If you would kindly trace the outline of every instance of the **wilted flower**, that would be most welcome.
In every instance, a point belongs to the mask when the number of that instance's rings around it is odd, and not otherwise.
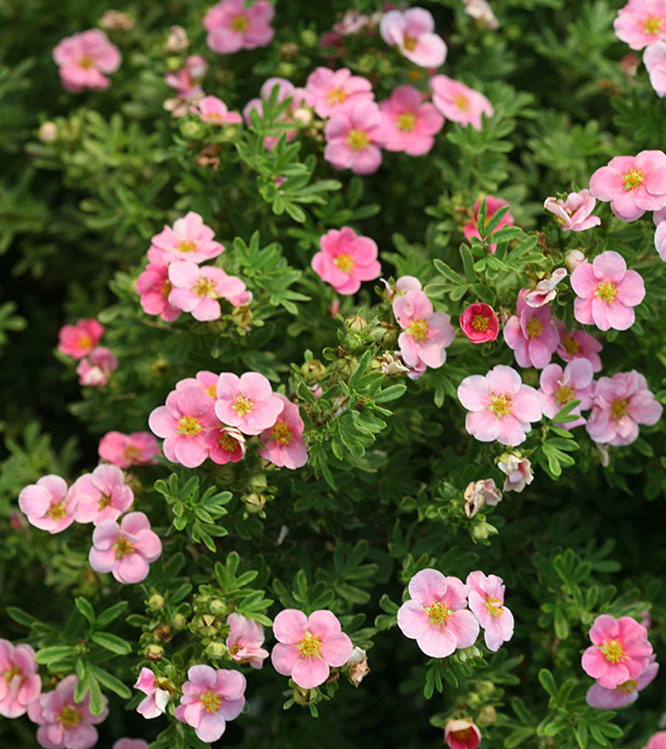
[[[464,492],[465,508],[465,513],[468,518],[472,518],[485,504],[493,506],[499,503],[502,498],[502,494],[496,486],[493,479],[487,479],[474,481],[469,483]]]
[[[507,476],[502,490],[520,492],[533,481],[534,476],[531,467],[531,462],[518,453],[514,452],[505,452],[497,459],[497,467]]]
[[[528,306],[534,308],[539,308],[549,303],[555,299],[556,294],[555,287],[567,276],[567,270],[563,268],[557,268],[552,273],[549,278],[545,278],[539,281],[534,289],[529,291],[525,295],[525,301]]]
[[[601,224],[600,217],[590,215],[594,208],[597,201],[589,190],[585,189],[578,192],[570,193],[565,201],[551,197],[545,199],[544,208],[554,214],[563,231],[583,231]]]
[[[352,651],[351,655],[345,665],[347,669],[347,674],[350,680],[355,687],[359,686],[365,676],[370,673],[366,651],[358,647],[354,647]]]

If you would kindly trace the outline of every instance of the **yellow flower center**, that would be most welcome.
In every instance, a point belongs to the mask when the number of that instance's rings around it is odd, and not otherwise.
[[[95,63],[94,59],[88,55],[85,55],[79,59],[79,66],[85,69],[89,69],[93,67]]]
[[[52,504],[50,508],[46,514],[46,516],[58,521],[65,517],[66,513],[65,503],[64,499],[57,503]]]
[[[471,324],[472,328],[480,332],[485,332],[487,329],[489,321],[489,318],[482,315],[474,315]]]
[[[406,36],[404,39],[403,44],[404,48],[408,51],[413,51],[416,47],[418,43],[418,40],[414,38]]]
[[[581,346],[579,342],[575,338],[571,337],[565,337],[562,341],[563,346],[569,355],[574,355],[580,352]]]
[[[78,342],[80,347],[83,348],[87,348],[91,346],[93,342],[89,335],[85,334],[81,335]]]
[[[70,705],[65,705],[57,719],[61,723],[64,728],[69,728],[77,726],[81,721],[82,718],[80,712],[74,707]]]
[[[234,31],[238,33],[244,33],[248,28],[250,24],[250,20],[248,16],[244,14],[236,14],[231,21],[230,28]]]
[[[460,94],[455,96],[453,100],[455,106],[460,110],[464,112],[468,112],[470,107],[469,104],[469,99],[464,95]]]
[[[634,692],[637,688],[637,680],[628,680],[621,684],[616,687],[616,689],[626,694],[630,694]]]
[[[428,338],[429,330],[429,325],[424,319],[418,319],[412,321],[407,330],[407,333],[413,337],[416,342],[422,342]]]
[[[404,132],[411,132],[415,128],[416,122],[415,114],[407,112],[409,113],[404,113],[399,116],[396,123],[398,128]]]
[[[564,386],[556,391],[556,399],[557,403],[561,406],[575,399],[575,392],[573,388],[569,386]]]
[[[328,104],[333,105],[342,103],[347,99],[347,94],[340,88],[336,88],[328,93],[327,98]]]
[[[280,445],[286,445],[290,443],[292,439],[292,434],[287,425],[284,421],[278,421],[272,429],[271,434],[272,439],[275,439]]]
[[[621,645],[617,640],[613,639],[604,644],[601,648],[601,650],[606,659],[610,663],[619,663],[623,656],[623,650]]]
[[[167,280],[165,280],[162,285],[161,292],[162,295],[166,297],[168,296],[172,288],[172,287],[171,283]]]
[[[196,249],[195,243],[189,240],[185,240],[180,242],[177,246],[177,250],[182,253],[189,253],[195,251]]]
[[[626,399],[616,399],[612,404],[610,410],[611,416],[614,420],[621,421],[625,415],[627,410],[628,402]]]
[[[101,494],[98,504],[98,507],[100,511],[104,509],[110,505],[111,501],[111,496],[105,494]]]
[[[135,552],[135,548],[127,538],[120,536],[114,545],[115,553],[115,558],[120,559]]]
[[[131,445],[126,447],[124,451],[124,456],[127,461],[131,461],[140,459],[141,454],[139,448]]]
[[[503,611],[503,604],[499,599],[495,598],[488,598],[486,601],[486,607],[489,615],[493,617],[498,617],[502,615]]]
[[[178,423],[178,433],[189,436],[193,436],[198,434],[202,430],[202,426],[196,417],[187,416],[181,418]]]
[[[657,34],[661,29],[663,23],[663,19],[657,16],[650,16],[644,21],[643,26],[644,32],[648,34]]]
[[[7,683],[11,682],[15,676],[21,676],[23,673],[16,665],[12,665],[10,669],[6,670],[4,673],[4,677]]]
[[[370,140],[366,132],[362,130],[352,129],[347,137],[347,141],[353,150],[360,150],[365,148],[370,144]]]
[[[307,657],[313,656],[317,657],[321,657],[321,648],[322,642],[319,637],[307,631],[305,636],[298,645],[298,649],[302,656]]]
[[[543,331],[543,325],[541,321],[535,318],[531,318],[527,324],[527,328],[528,338],[533,339],[539,337]]]
[[[511,398],[504,394],[497,395],[493,393],[491,396],[491,402],[487,409],[495,414],[498,419],[500,419],[510,414],[511,408]]]
[[[437,602],[427,608],[430,623],[441,627],[448,621],[451,611],[446,605],[439,602]]]
[[[602,281],[599,285],[594,295],[608,303],[612,303],[614,302],[618,292],[612,281]]]
[[[623,176],[624,185],[623,190],[628,191],[637,188],[642,184],[645,178],[645,175],[642,169],[634,166],[629,169]]]
[[[216,384],[214,384],[204,388],[204,390],[210,397],[215,398],[216,398],[217,393]]]
[[[218,441],[223,450],[230,453],[235,452],[238,446],[238,440],[231,435],[225,432],[221,432],[220,436]]]
[[[193,288],[194,291],[201,297],[211,296],[214,297],[216,296],[215,291],[215,282],[205,277],[200,277]]]
[[[241,418],[247,414],[247,413],[251,412],[254,406],[253,401],[241,395],[239,395],[236,401],[232,407]]]
[[[454,738],[458,740],[465,741],[471,738],[473,732],[471,726],[463,729],[455,731],[452,731],[449,735]]]
[[[347,253],[344,253],[334,258],[333,263],[341,270],[346,273],[350,273],[354,268],[355,264],[351,256]]]
[[[200,695],[199,699],[203,704],[207,712],[213,713],[218,711],[222,703],[222,697],[210,690],[205,693]]]

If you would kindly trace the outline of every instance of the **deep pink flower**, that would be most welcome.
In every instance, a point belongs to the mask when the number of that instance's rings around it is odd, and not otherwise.
[[[212,461],[218,464],[222,465],[230,462],[234,463],[243,459],[246,453],[246,440],[244,435],[235,427],[220,425],[217,427],[211,428],[206,435],[205,439],[205,443],[209,450],[209,456]]]
[[[192,55],[187,57],[185,66],[176,72],[170,72],[166,74],[165,79],[166,84],[175,89],[179,97],[189,99],[204,94],[200,85],[208,70],[208,64],[202,56],[198,55]]]
[[[273,426],[284,407],[283,401],[274,393],[267,378],[257,372],[246,372],[240,378],[233,373],[222,373],[219,378],[217,388],[217,400],[215,406],[215,413],[218,419],[227,425],[236,427],[245,434],[250,435],[258,434]]]
[[[599,354],[603,347],[601,343],[591,335],[581,330],[576,330],[568,331],[566,325],[560,321],[555,321],[560,335],[560,342],[556,352],[563,360],[569,362],[579,358],[584,358],[591,362],[595,374],[603,368]]]
[[[430,151],[434,143],[434,135],[440,131],[444,124],[444,118],[430,102],[424,102],[419,91],[411,86],[403,85],[395,88],[389,99],[380,102],[380,109],[387,123],[386,132],[386,139],[383,147],[390,151],[402,151],[411,156],[421,156]]]
[[[614,710],[633,704],[638,698],[638,694],[655,679],[659,670],[659,665],[656,661],[656,655],[652,654],[647,669],[636,679],[631,679],[620,684],[613,688],[606,688],[597,683],[593,684],[589,689],[586,695],[586,701],[589,706],[597,709]]]
[[[648,742],[648,744],[642,749],[666,749],[666,731],[662,731],[653,735]]]
[[[110,431],[99,441],[98,452],[101,460],[121,468],[126,468],[137,465],[152,465],[157,463],[156,457],[160,455],[159,444],[153,435],[148,432],[136,432],[125,434],[115,431]]]
[[[477,749],[481,741],[482,737],[481,732],[471,719],[452,719],[447,722],[445,729],[445,742],[450,749]]]
[[[153,719],[164,713],[170,697],[170,692],[160,687],[161,680],[149,669],[143,666],[134,687],[147,695],[140,703],[137,707],[137,712],[147,719]]]
[[[525,301],[528,306],[534,308],[538,308],[550,303],[556,296],[556,287],[567,275],[567,270],[563,268],[558,268],[553,270],[552,274],[547,278],[542,279],[537,283],[536,287],[525,294]]]
[[[530,460],[524,457],[519,453],[511,451],[507,451],[500,456],[497,460],[497,468],[506,475],[503,491],[511,491],[522,492],[527,485],[531,484],[534,478]]]
[[[103,464],[94,469],[92,473],[85,474],[78,478],[70,488],[68,493],[75,504],[74,519],[80,523],[93,522],[96,527],[106,521],[115,520],[122,514],[128,510],[133,501],[134,497],[132,489],[126,485],[123,471],[117,466]]]
[[[133,512],[124,516],[120,525],[114,521],[105,521],[95,528],[92,539],[93,545],[89,553],[89,563],[96,572],[103,573],[111,572],[117,581],[124,584],[138,583],[146,578],[149,572],[149,564],[157,560],[163,551],[159,537],[151,529],[150,522],[143,512]]]
[[[49,531],[51,534],[58,533],[70,526],[74,519],[75,504],[74,500],[67,492],[67,485],[64,479],[56,475],[50,474],[40,478],[37,482],[26,487],[19,494],[18,503],[21,510],[27,517],[29,522],[34,526],[40,529]]]
[[[201,121],[215,125],[238,124],[243,123],[243,118],[239,113],[228,111],[227,105],[220,99],[214,96],[205,96],[192,108],[192,112],[199,115]]]
[[[428,656],[436,658],[444,658],[450,655],[457,649],[469,647],[474,644],[479,633],[479,623],[473,614],[466,609],[468,589],[462,581],[455,577],[446,577],[437,570],[428,568],[420,571],[413,576],[408,585],[410,599],[402,604],[397,614],[397,624],[403,635],[411,639],[415,639],[419,648]]]
[[[666,41],[659,41],[645,48],[643,56],[643,62],[648,72],[651,85],[659,97],[666,97]]]
[[[6,718],[16,718],[25,714],[30,704],[39,698],[41,690],[41,682],[33,648],[26,644],[14,645],[6,639],[0,639],[0,715]]]
[[[134,739],[123,737],[115,742],[112,747],[112,749],[148,749],[149,743],[141,739]]]
[[[588,417],[586,428],[593,441],[619,446],[630,444],[637,439],[639,432],[638,424],[643,424],[651,426],[657,423],[662,416],[663,408],[649,389],[645,377],[634,370],[630,372],[617,373],[611,377],[602,377],[597,381],[593,397],[591,413]]]
[[[620,156],[612,158],[607,166],[596,169],[590,180],[590,191],[596,198],[606,202],[610,201],[613,213],[622,221],[631,222],[641,217],[646,210],[658,210],[666,205],[666,154],[659,150],[648,150],[640,152],[637,156]]]
[[[541,402],[535,389],[522,383],[520,376],[513,368],[498,364],[484,376],[474,375],[465,378],[460,385],[457,392],[460,402],[469,412],[466,417],[466,430],[479,441],[488,442],[496,440],[505,445],[515,446],[523,442],[531,428],[530,422],[539,421],[542,415]]]
[[[90,693],[81,701],[76,703],[74,696],[78,681],[76,676],[70,675],[58,683],[54,690],[43,694],[28,706],[28,714],[30,719],[39,725],[37,740],[44,749],[89,749],[97,744],[98,733],[94,725],[103,722],[108,715],[107,698],[103,696],[104,708],[101,714],[93,715],[90,711]]]
[[[666,39],[666,2],[662,0],[631,0],[625,7],[620,10],[614,21],[614,30],[619,39],[627,43],[632,49],[639,50],[660,40]]]
[[[317,115],[322,118],[327,118],[353,107],[357,102],[374,100],[371,83],[364,77],[352,75],[350,69],[344,68],[334,71],[325,67],[318,67],[308,76],[305,87],[306,100],[308,105],[314,108]]]
[[[177,719],[194,728],[197,736],[200,740],[209,743],[217,741],[223,734],[226,728],[226,722],[237,718],[241,713],[245,704],[246,679],[239,671],[224,669],[215,669],[206,665],[196,665],[188,669],[187,676],[188,680],[183,684],[183,696],[174,714]]]
[[[464,236],[469,240],[473,237],[481,238],[478,227],[478,216],[482,201],[478,200],[475,205],[473,221],[466,223],[463,229]],[[502,199],[487,195],[486,200],[487,213],[486,218],[486,224],[499,209],[508,205],[508,202]],[[504,226],[511,226],[515,223],[510,211],[507,211],[491,234],[497,232]],[[493,254],[496,252],[497,243],[491,243],[490,247]]]
[[[203,20],[204,27],[208,33],[207,38],[207,44],[212,51],[222,54],[228,54],[235,53],[242,49],[253,49],[268,45],[273,38],[275,32],[270,25],[274,15],[274,6],[267,0],[257,0],[249,9],[243,0],[221,0],[208,11]]]
[[[492,308],[484,303],[478,302],[468,306],[464,311],[460,319],[461,328],[465,336],[473,343],[482,343],[496,340],[499,332],[499,321]]]
[[[264,661],[269,655],[268,651],[261,647],[264,641],[263,627],[253,620],[236,613],[231,613],[227,618],[226,623],[231,629],[226,641],[226,645],[233,660],[241,664],[248,663],[253,669],[261,669]]]
[[[329,610],[316,610],[308,617],[301,611],[294,609],[285,609],[276,616],[273,623],[273,633],[278,642],[273,648],[271,655],[272,664],[278,673],[291,677],[298,686],[304,689],[312,689],[322,684],[328,679],[331,667],[341,667],[348,661],[353,649],[352,640],[342,632],[338,618]]]
[[[380,166],[382,158],[380,147],[386,139],[386,125],[378,105],[371,101],[363,101],[343,112],[335,115],[326,124],[324,133],[327,141],[324,151],[324,158],[338,169],[350,169],[356,174],[363,175],[375,172]]]
[[[471,125],[477,130],[482,130],[482,114],[489,118],[493,116],[494,110],[489,100],[481,93],[464,85],[460,82],[443,75],[438,75],[430,78],[430,86],[433,92],[433,103],[446,119],[457,122],[463,126]]]
[[[570,414],[579,416],[577,420],[564,422],[561,426],[567,430],[584,424],[586,420],[580,415],[581,411],[590,409],[594,387],[593,382],[593,369],[591,364],[587,359],[579,358],[567,364],[564,370],[557,364],[549,364],[541,373],[539,395],[541,399],[543,414],[551,420],[568,403],[574,400],[580,400],[580,404],[573,409]]]
[[[526,289],[522,289],[519,294],[516,308],[517,314],[509,318],[503,330],[503,335],[506,343],[513,350],[516,361],[520,367],[534,367],[540,370],[550,363],[552,356],[559,344],[559,332],[549,306],[534,308],[528,306],[525,300]]]
[[[350,227],[343,227],[339,230],[333,228],[319,238],[321,251],[313,256],[311,263],[312,267],[322,280],[332,285],[338,294],[351,295],[358,291],[362,282],[377,279],[381,273],[381,267],[377,259],[378,251],[377,245],[371,238],[359,235]]]
[[[118,361],[114,354],[107,348],[102,346],[97,346],[88,356],[80,360],[77,366],[76,371],[79,376],[79,384],[85,386],[101,387],[107,384],[111,374],[118,367]]]
[[[61,328],[59,332],[59,337],[58,350],[62,353],[76,359],[80,359],[90,353],[96,347],[103,335],[105,328],[98,322],[94,319],[83,319],[78,321],[75,325],[66,325]]]
[[[645,295],[644,283],[640,274],[633,270],[628,270],[624,259],[618,252],[606,251],[597,256],[592,263],[586,262],[578,266],[571,275],[571,285],[577,297],[574,301],[574,315],[577,321],[583,324],[595,324],[602,332],[610,329],[625,330],[631,327],[636,319],[633,307],[641,303]]]
[[[193,262],[180,261],[172,263],[169,267],[169,280],[172,286],[168,299],[170,304],[192,314],[197,321],[209,321],[217,319],[221,316],[222,312],[218,299],[223,298],[230,302],[244,293],[246,289],[244,282],[235,276],[229,276],[220,268],[209,266],[198,266]]]
[[[149,426],[154,434],[165,439],[163,446],[164,453],[168,460],[193,468],[202,464],[209,454],[205,441],[206,432],[216,424],[212,411],[209,397],[199,387],[191,387],[180,391],[172,391],[166,399],[166,404],[153,410],[149,417]]]
[[[59,72],[63,88],[72,93],[79,93],[86,89],[97,90],[106,89],[110,84],[110,80],[103,74],[116,72],[121,63],[121,55],[117,47],[110,42],[104,32],[97,29],[91,29],[84,32],[67,37],[60,41],[53,51],[53,59],[59,67]]]
[[[492,574],[487,576],[482,571],[475,571],[468,574],[466,583],[469,590],[468,597],[470,610],[475,615],[484,631],[485,645],[493,652],[497,651],[504,642],[508,642],[513,635],[514,627],[514,619],[512,613],[504,604],[505,587],[502,578]]]
[[[596,679],[601,686],[613,689],[624,682],[637,679],[648,668],[652,647],[647,638],[647,630],[632,618],[625,616],[618,619],[608,615],[601,615],[596,618],[589,634],[593,644],[584,651],[582,658],[582,667],[586,673]]]
[[[197,213],[190,211],[182,218],[175,220],[173,227],[165,226],[163,230],[152,237],[148,257],[151,262],[163,265],[167,265],[177,261],[186,261],[197,264],[211,259],[220,255],[224,250],[224,246],[218,242],[214,241],[214,230],[203,223],[203,218]]]
[[[431,302],[425,293],[419,290],[413,290],[405,294],[397,296],[392,303],[393,311],[402,330],[398,338],[402,358],[410,368],[421,365],[436,368],[441,367],[446,360],[446,347],[452,343],[455,337],[455,330],[451,324],[449,315],[441,312],[435,313]]]
[[[589,190],[585,189],[578,192],[573,192],[568,195],[566,201],[550,197],[545,200],[544,208],[554,214],[563,231],[584,231],[600,224],[601,220],[598,216],[590,216],[597,202]]]
[[[447,46],[441,37],[434,33],[434,20],[430,12],[422,8],[414,7],[403,11],[391,10],[383,15],[380,22],[380,32],[384,41],[391,46],[396,46],[406,58],[417,65],[428,68],[437,68],[446,60]]]
[[[168,303],[168,297],[172,287],[168,277],[168,266],[158,263],[149,263],[146,268],[137,278],[135,286],[140,298],[141,307],[146,314],[159,315],[164,321],[169,322],[178,318],[182,311]]]
[[[258,451],[260,455],[278,467],[285,467],[289,469],[296,469],[306,465],[308,458],[308,450],[303,440],[304,424],[298,406],[282,394],[276,393],[276,397],[283,402],[284,408],[274,425],[262,432],[259,438],[261,445]]]

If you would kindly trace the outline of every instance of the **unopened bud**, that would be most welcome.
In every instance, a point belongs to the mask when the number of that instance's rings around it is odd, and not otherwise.
[[[182,630],[186,628],[187,624],[187,619],[182,613],[178,613],[173,616],[172,621],[172,625],[175,630]]]
[[[164,654],[164,648],[160,645],[152,644],[147,647],[145,652],[148,659],[155,661],[160,661]]]
[[[52,142],[58,139],[58,128],[56,124],[51,121],[47,121],[40,126],[38,134],[39,139],[43,142]]]
[[[212,640],[206,647],[206,651],[207,655],[213,658],[221,658],[226,654],[227,650],[226,646],[221,642]]]
[[[326,366],[318,359],[313,359],[306,362],[301,366],[301,371],[305,378],[309,382],[315,382],[324,378],[326,374],[327,370]]]
[[[243,496],[242,499],[249,513],[254,514],[261,512],[265,506],[266,500],[263,494],[253,492]]]
[[[180,127],[183,137],[194,140],[194,139],[198,139],[203,135],[203,130],[199,122],[191,120],[182,122]]]
[[[495,724],[496,722],[496,711],[492,705],[485,705],[479,712],[476,719],[477,724],[483,727]]]
[[[249,305],[239,306],[234,308],[231,314],[231,318],[234,324],[239,328],[245,330],[249,329],[253,320],[253,316]]]
[[[300,123],[302,125],[306,127],[310,125],[313,119],[313,112],[311,108],[305,107],[299,107],[293,111],[292,115],[293,119]]]
[[[254,474],[249,481],[249,486],[254,490],[259,491],[267,488],[267,479],[266,474],[262,473]]]
[[[366,319],[362,316],[356,315],[346,318],[344,322],[346,327],[353,332],[360,332],[366,328],[368,324]]]
[[[224,602],[218,599],[214,599],[211,603],[209,609],[210,613],[218,617],[222,616],[226,613],[227,607]]]
[[[99,21],[99,26],[104,29],[110,31],[129,31],[134,28],[135,22],[133,18],[126,13],[115,10],[106,10]]]
[[[164,608],[165,601],[163,596],[158,593],[151,595],[148,601],[148,606],[150,609],[158,611]]]
[[[173,632],[171,626],[165,624],[157,627],[153,632],[153,639],[157,642],[167,642],[171,640],[173,636]]]
[[[568,269],[572,272],[580,265],[585,261],[585,257],[584,253],[580,250],[570,250],[565,257],[565,262]]]

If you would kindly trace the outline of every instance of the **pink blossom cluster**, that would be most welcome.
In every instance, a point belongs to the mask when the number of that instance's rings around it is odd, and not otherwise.
[[[74,325],[64,325],[59,332],[58,351],[79,361],[76,371],[79,376],[79,384],[86,386],[103,386],[107,384],[111,374],[118,367],[118,361],[114,354],[106,347],[97,345],[102,338],[105,328],[96,319],[81,319]]]
[[[248,438],[258,436],[258,454],[275,465],[292,469],[300,468],[307,462],[308,454],[303,438],[304,424],[297,405],[280,393],[274,393],[267,378],[257,372],[246,372],[240,377],[230,373],[217,374],[201,370],[195,377],[181,380],[167,397],[165,405],[155,408],[150,414],[149,425],[154,434],[164,439],[163,450],[167,459],[190,468],[198,467],[208,458],[219,464],[240,461],[245,456]]]
[[[0,639],[0,687],[0,715],[6,718],[16,718],[25,714],[32,703],[39,699],[42,686],[33,648],[26,644],[15,645],[5,639]]]
[[[65,38],[53,49],[53,60],[57,64],[62,85],[70,93],[80,93],[87,89],[92,90],[101,90],[110,87],[110,81],[105,74],[114,73],[119,67],[121,63],[121,55],[117,47],[111,43],[103,31],[96,29],[91,29]]]

